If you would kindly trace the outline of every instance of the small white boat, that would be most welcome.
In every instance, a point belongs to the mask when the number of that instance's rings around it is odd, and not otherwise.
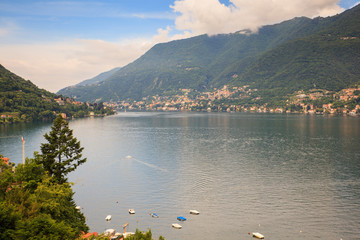
[[[105,219],[106,221],[110,221],[112,217],[111,215],[107,215]]]
[[[171,225],[173,226],[172,227],[176,229],[180,229],[183,227],[179,224],[175,223]]]
[[[159,216],[155,213],[151,213],[150,215],[154,218],[159,218]]]
[[[75,209],[80,210],[82,208],[80,206],[76,206]]]
[[[112,235],[110,239],[112,240],[116,240],[121,239],[123,238],[123,234],[118,232],[116,232],[113,236]]]
[[[133,232],[127,232],[123,234],[123,237],[126,238],[130,236],[136,234]]]
[[[133,209],[129,209],[129,214],[135,214],[135,210]]]
[[[199,211],[195,210],[190,210],[190,214],[197,215],[201,214],[200,213]]]
[[[108,229],[104,231],[104,235],[107,236],[113,236],[115,234],[116,230],[114,229]]]
[[[253,235],[253,237],[260,239],[264,239],[264,235],[260,234],[262,233],[255,232],[251,234]]]

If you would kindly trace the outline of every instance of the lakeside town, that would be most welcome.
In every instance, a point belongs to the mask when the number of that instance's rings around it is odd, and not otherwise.
[[[98,103],[93,103],[77,101],[69,97],[57,96],[53,98],[42,95],[42,99],[47,103],[52,104],[53,102],[55,103],[48,108],[52,108],[52,110],[48,110],[40,108],[39,114],[40,119],[45,120],[50,120],[54,119],[59,114],[65,119],[78,118],[87,117],[104,116],[114,114],[114,109],[104,105],[102,102]],[[17,110],[14,110],[10,112],[2,112],[0,115],[0,124],[8,124],[18,122],[31,121],[33,118],[27,119],[29,113],[21,112]]]
[[[215,88],[210,92],[200,92],[190,89],[181,89],[178,94],[170,96],[151,96],[145,97],[140,101],[123,101],[116,103],[104,103],[104,106],[110,107],[119,111],[187,111],[210,112],[249,112],[272,113],[294,113],[317,114],[342,114],[356,116],[360,116],[360,87],[356,88],[350,88],[344,89],[338,92],[333,92],[321,89],[314,89],[307,91],[299,91],[289,96],[285,103],[280,106],[274,107],[266,103],[261,105],[257,104],[236,104],[236,102],[240,102],[247,99],[251,101],[261,100],[261,97],[257,93],[259,89],[252,89],[247,85],[240,87],[230,87],[226,85],[220,89]]]
[[[316,114],[328,114],[339,115],[360,116],[360,87],[344,89],[338,92],[333,92],[321,89],[314,89],[307,91],[299,91],[289,96],[281,106],[269,106],[269,103],[261,104],[251,103],[261,99],[258,89],[252,89],[247,85],[240,87],[228,87],[226,84],[223,88],[219,89],[214,88],[213,91],[201,92],[190,89],[180,89],[176,95],[166,96],[151,96],[145,97],[140,101],[123,101],[115,103],[111,102],[97,103],[82,102],[66,97],[59,96],[53,99],[59,106],[63,106],[67,105],[71,106],[86,107],[76,113],[68,114],[70,113],[61,112],[62,117],[66,119],[77,117],[100,116],[105,116],[111,114],[115,111],[165,111],[217,112],[247,112],[270,113],[293,113]],[[0,114],[0,122],[14,122],[10,120],[19,118],[16,113]],[[53,111],[51,115],[57,115]]]

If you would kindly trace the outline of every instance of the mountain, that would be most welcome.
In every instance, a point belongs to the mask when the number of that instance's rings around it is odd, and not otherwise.
[[[358,67],[360,51],[360,4],[354,8],[332,17],[311,19],[303,17],[297,18],[277,24],[263,27],[256,34],[250,34],[246,31],[240,31],[236,33],[211,36],[203,35],[187,39],[169,42],[156,45],[138,59],[117,71],[101,82],[91,85],[69,87],[62,90],[58,93],[82,100],[118,101],[128,99],[138,100],[145,96],[170,94],[174,94],[180,89],[194,89],[200,91],[206,91],[226,85],[240,86],[249,85],[253,88],[259,89],[261,93],[267,96],[281,96],[295,91],[318,87],[330,90],[337,90],[359,82],[360,74]]]
[[[4,67],[0,65],[0,112],[3,116],[2,118],[6,116],[16,117],[20,119],[27,120],[35,118],[42,113],[42,115],[48,114],[47,110],[59,108],[58,104],[54,100],[55,94],[49,92],[43,89],[40,89],[30,81],[25,80],[9,71]]]
[[[113,69],[112,69],[106,72],[104,72],[90,79],[85,80],[75,85],[78,86],[82,86],[86,85],[97,84],[107,79],[108,78],[120,69],[122,68],[118,67]]]
[[[65,99],[55,94],[39,88],[30,81],[22,78],[11,72],[1,65],[0,66],[0,124],[5,123],[39,120],[50,120],[55,118],[57,114],[64,113],[68,116],[80,117],[81,116],[88,115],[90,110],[87,105],[70,99]],[[103,108],[103,104],[96,104],[91,111],[98,112],[105,111],[98,108]]]

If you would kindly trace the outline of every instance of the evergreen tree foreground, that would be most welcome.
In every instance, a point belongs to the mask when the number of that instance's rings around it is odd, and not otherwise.
[[[65,240],[82,239],[83,234],[90,230],[86,223],[84,214],[76,208],[76,204],[73,198],[74,194],[70,184],[67,180],[66,175],[70,172],[74,171],[79,165],[85,163],[86,158],[82,158],[82,154],[83,148],[74,136],[66,121],[60,115],[54,120],[50,133],[43,136],[49,142],[41,145],[42,154],[34,153],[34,157],[30,159],[26,159],[25,164],[19,164],[15,167],[11,164],[7,164],[2,159],[3,155],[0,155],[0,240],[54,239]],[[138,229],[135,234],[127,239],[140,240],[152,240],[152,235],[151,230],[142,234]],[[101,234],[90,239],[109,239],[109,237]],[[158,240],[164,239],[161,235]]]
[[[40,157],[40,162],[48,173],[56,179],[59,183],[63,183],[67,181],[66,175],[71,172],[75,170],[78,166],[86,162],[86,158],[82,158],[82,152],[84,148],[80,146],[80,142],[73,135],[73,131],[69,127],[69,123],[60,116],[62,115],[58,115],[58,117],[54,121],[54,123],[49,134],[46,133],[44,136],[48,143],[41,144],[42,159]]]

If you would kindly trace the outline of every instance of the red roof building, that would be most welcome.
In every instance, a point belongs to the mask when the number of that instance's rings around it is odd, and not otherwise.
[[[9,161],[10,159],[6,157],[1,157],[3,158],[0,158],[2,160],[8,165],[9,165]]]

